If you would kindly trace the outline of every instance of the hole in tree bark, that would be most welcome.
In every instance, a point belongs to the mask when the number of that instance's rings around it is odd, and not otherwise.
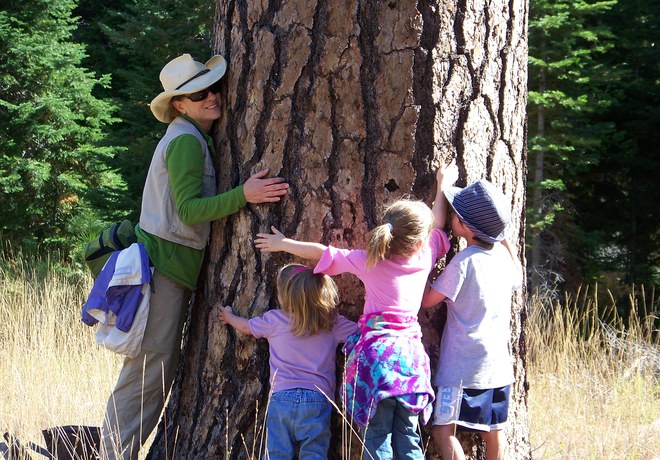
[[[389,192],[393,192],[399,189],[399,187],[395,180],[394,179],[390,179],[384,186]]]

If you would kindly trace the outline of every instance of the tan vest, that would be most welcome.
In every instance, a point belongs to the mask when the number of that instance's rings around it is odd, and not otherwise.
[[[192,134],[199,140],[204,157],[204,165],[202,191],[202,197],[209,197],[217,194],[215,171],[207,143],[204,137],[193,124],[183,118],[179,117],[170,123],[164,136],[157,145],[153,156],[144,187],[140,219],[140,227],[147,232],[169,241],[196,249],[205,249],[210,233],[210,222],[203,222],[189,226],[182,223],[177,211],[171,190],[166,162],[166,155],[168,146],[173,139],[183,134]]]

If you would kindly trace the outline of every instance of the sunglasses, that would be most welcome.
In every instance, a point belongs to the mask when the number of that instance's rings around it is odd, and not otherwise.
[[[199,102],[205,100],[208,96],[209,92],[216,94],[220,92],[220,80],[210,86],[200,91],[182,96],[194,102]]]

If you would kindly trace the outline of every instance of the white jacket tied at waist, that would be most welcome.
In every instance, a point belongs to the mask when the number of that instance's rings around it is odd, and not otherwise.
[[[129,248],[113,253],[96,280],[91,292],[82,311],[84,323],[91,326],[97,323],[96,342],[113,352],[134,358],[140,353],[149,312],[152,270],[149,266],[149,258],[142,244],[134,243]],[[132,290],[138,290],[140,295],[133,294]]]

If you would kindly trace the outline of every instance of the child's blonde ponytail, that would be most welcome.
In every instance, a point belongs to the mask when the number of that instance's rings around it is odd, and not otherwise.
[[[384,223],[373,229],[370,233],[367,248],[367,268],[371,268],[381,260],[388,258],[394,255],[408,257],[419,249],[420,243],[427,239],[433,228],[434,220],[431,209],[424,202],[409,200],[400,200],[395,202],[386,209],[383,219]]]
[[[390,245],[393,238],[392,232],[393,228],[391,223],[386,223],[376,227],[370,232],[367,247],[367,268],[371,268],[376,265],[377,262],[384,259],[388,256],[390,249]]]

